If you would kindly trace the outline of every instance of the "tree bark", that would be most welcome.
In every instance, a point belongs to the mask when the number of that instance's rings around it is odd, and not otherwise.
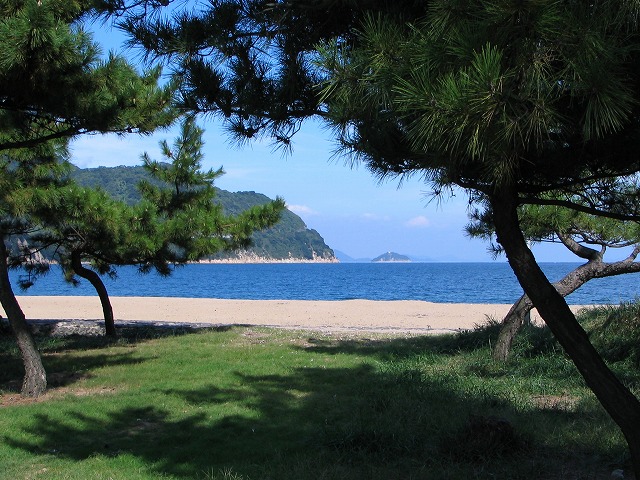
[[[71,264],[74,271],[77,275],[89,281],[98,294],[102,307],[105,325],[105,334],[108,336],[117,336],[112,308],[107,290],[99,275],[92,270],[85,268],[82,264],[80,251],[73,251],[71,255]]]
[[[45,392],[47,385],[46,373],[30,329],[23,312],[16,298],[11,286],[8,273],[7,257],[8,252],[4,241],[0,241],[0,301],[12,328],[22,357],[25,372],[21,392],[23,396],[36,397]]]
[[[529,298],[523,294],[512,306],[509,311],[503,319],[501,328],[493,350],[493,359],[503,362],[507,360],[511,352],[513,342],[517,334],[525,323],[526,316],[532,310],[533,306]]]
[[[590,280],[605,277],[629,273],[640,272],[640,263],[635,262],[640,247],[636,247],[631,255],[622,261],[610,263],[602,262],[602,252],[596,252],[586,264],[580,266],[568,274],[561,280],[553,284],[556,290],[564,297],[572,293]],[[510,354],[514,339],[519,331],[526,322],[526,316],[534,306],[526,293],[513,305],[503,320],[501,329],[493,351],[493,358],[499,361],[506,361]]]
[[[518,200],[515,188],[505,187],[489,196],[493,209],[495,226],[498,239],[505,251],[510,265],[524,290],[555,337],[576,366],[588,386],[593,392],[607,412],[620,428],[628,443],[636,477],[640,479],[640,402],[617,378],[608,367],[590,342],[586,333],[580,325],[563,297],[545,276],[528,247],[520,227],[517,212]]]

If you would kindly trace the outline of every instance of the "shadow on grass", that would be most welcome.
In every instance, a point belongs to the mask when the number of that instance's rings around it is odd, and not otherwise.
[[[472,330],[466,330],[455,333],[409,337],[387,338],[366,338],[362,337],[346,339],[336,339],[324,337],[309,337],[308,342],[311,346],[299,347],[326,354],[347,354],[372,355],[381,360],[394,360],[413,357],[428,354],[454,356],[463,353],[468,353],[480,351],[490,352],[498,337],[501,327],[499,322],[490,319],[487,323]],[[538,356],[544,356],[560,353],[561,349],[553,337],[548,328],[530,325],[522,328],[514,343],[512,358],[532,358]]]
[[[77,403],[64,404],[59,411],[38,413],[16,434],[3,434],[4,445],[36,455],[51,455],[89,468],[96,459],[134,458],[150,477],[244,479],[416,479],[519,478],[523,479],[602,478],[614,468],[591,443],[583,440],[601,420],[597,415],[545,409],[524,411],[508,401],[509,395],[480,383],[471,388],[456,372],[427,375],[423,367],[438,356],[452,359],[459,354],[483,353],[472,358],[487,358],[497,328],[491,325],[487,328],[453,335],[389,339],[345,339],[309,338],[303,346],[291,346],[292,351],[313,356],[351,355],[376,359],[353,367],[332,367],[330,362],[320,367],[282,369],[280,374],[254,375],[235,370],[231,387],[222,387],[214,380],[198,388],[166,388],[156,391],[155,405],[105,403],[102,410],[83,410]],[[518,354],[531,360],[515,371],[513,365],[493,367],[490,361],[469,362],[469,356],[464,358],[465,371],[488,382],[497,376],[520,375],[552,382],[566,374],[546,357],[555,350],[541,331],[533,332],[541,338],[523,335]],[[70,361],[52,352],[73,350],[96,351],[81,358],[87,370],[105,365],[137,363],[147,360],[129,352],[102,354],[98,350],[108,346],[134,344],[159,337],[157,330],[127,338],[65,339],[65,343],[49,346],[47,361],[54,371],[72,368]],[[557,432],[565,429],[573,434],[559,438]],[[165,331],[166,336],[190,333]],[[233,472],[235,476],[218,474],[223,471]]]
[[[382,360],[405,358],[427,353],[437,355],[456,355],[462,352],[468,352],[488,348],[497,338],[500,326],[495,322],[474,330],[463,331],[455,333],[408,337],[386,338],[368,338],[362,337],[342,339],[335,339],[323,337],[310,337],[308,341],[312,347],[300,347],[320,353],[331,354],[346,354],[373,355]]]
[[[547,451],[548,447],[533,445],[521,422],[540,425],[545,413],[528,418],[500,397],[462,389],[455,377],[426,378],[420,371],[383,372],[368,363],[350,368],[298,368],[286,374],[254,375],[236,372],[237,387],[224,389],[212,384],[196,389],[166,389],[159,392],[171,405],[180,405],[179,411],[157,406],[108,408],[103,414],[88,414],[72,406],[66,406],[64,412],[37,415],[17,436],[4,435],[4,444],[38,455],[50,455],[79,462],[104,457],[132,456],[142,461],[151,476],[168,475],[176,478],[317,479],[499,478],[569,478],[555,472],[559,465],[552,460],[567,453]],[[496,419],[510,426],[505,437],[481,419]],[[226,470],[239,476],[218,478],[214,473]],[[566,445],[576,455],[586,455],[578,446]],[[558,416],[552,419],[554,428],[558,428]],[[587,471],[596,471],[587,463]]]
[[[102,354],[86,355],[80,360],[73,362],[68,359],[57,357],[44,357],[43,362],[47,371],[48,386],[54,388],[68,386],[82,379],[90,378],[91,374],[86,372],[96,368],[120,365],[134,365],[142,363],[146,359],[129,352],[119,354]],[[7,359],[0,356],[0,360],[3,364],[3,368],[0,372],[0,391],[17,393],[20,389],[24,370],[20,359],[13,357]]]
[[[4,440],[8,445],[37,454],[50,454],[78,461],[97,456],[117,456],[127,454],[143,459],[155,472],[183,478],[196,478],[205,472],[229,467],[253,478],[297,478],[289,475],[302,465],[313,465],[350,472],[349,478],[375,478],[371,472],[380,471],[376,478],[405,478],[414,463],[441,454],[436,428],[453,428],[453,425],[435,427],[433,397],[444,401],[451,412],[482,410],[481,402],[472,398],[461,398],[443,385],[426,384],[420,385],[377,373],[369,365],[351,369],[299,369],[291,375],[252,376],[235,373],[243,388],[223,390],[213,385],[190,391],[168,390],[164,394],[181,400],[199,412],[178,416],[169,410],[157,407],[119,409],[101,417],[88,415],[78,410],[67,411],[64,418],[40,414],[25,431],[32,440],[21,440],[5,436]],[[242,403],[242,413],[229,413],[209,407]],[[289,462],[294,458],[299,459],[295,465]],[[301,478],[313,478],[309,472]]]
[[[360,355],[369,356],[383,362],[432,362],[437,358],[462,359],[458,366],[460,373],[486,379],[530,378],[535,379],[543,378],[551,384],[560,383],[572,388],[584,386],[584,381],[575,366],[565,354],[547,327],[529,325],[522,328],[515,340],[509,360],[505,362],[494,361],[492,357],[492,347],[496,342],[501,326],[497,321],[491,321],[475,329],[450,334],[392,338],[351,338],[309,337],[306,345],[294,347],[300,350],[304,350],[326,355]],[[629,385],[636,385],[640,379],[638,370],[629,371],[625,369],[621,378]]]

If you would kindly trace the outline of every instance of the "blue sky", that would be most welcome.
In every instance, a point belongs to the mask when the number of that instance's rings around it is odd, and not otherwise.
[[[230,144],[220,124],[200,122],[205,130],[205,168],[224,167],[226,173],[215,185],[228,191],[255,191],[271,197],[282,196],[289,208],[300,216],[310,228],[316,229],[330,247],[356,258],[372,258],[388,251],[440,261],[493,261],[484,241],[466,238],[464,227],[468,221],[466,196],[460,191],[454,197],[429,202],[429,187],[416,178],[403,181],[400,187],[398,180],[389,180],[381,184],[363,165],[353,167],[333,155],[335,147],[329,133],[315,122],[309,122],[294,138],[293,152],[286,155],[272,149],[269,143],[255,143],[240,147]],[[132,135],[125,137],[95,135],[82,137],[72,142],[72,162],[82,168],[140,164],[140,155],[146,151],[152,158],[161,159],[157,142],[163,139],[172,141],[176,134],[176,128],[147,137]],[[540,261],[575,261],[574,257],[559,245],[543,245],[533,249]],[[109,48],[118,48],[121,37],[116,31],[100,29],[94,25],[96,41]]]
[[[316,229],[330,246],[354,257],[373,257],[388,251],[443,260],[480,261],[490,260],[484,242],[466,239],[462,230],[467,221],[466,204],[463,198],[443,202],[439,205],[435,202],[428,204],[427,186],[416,180],[405,181],[399,189],[397,180],[380,184],[362,165],[353,168],[333,156],[334,147],[326,132],[316,125],[309,125],[296,135],[293,152],[284,156],[280,151],[274,152],[270,144],[261,143],[238,147],[229,143],[219,125],[203,125],[205,129],[204,168],[217,168],[222,165],[226,173],[215,183],[218,187],[231,191],[256,191],[271,197],[282,196],[290,209],[300,216],[310,228]],[[72,161],[82,168],[102,166],[139,165],[141,154],[146,150],[152,158],[161,159],[157,142],[165,138],[171,141],[177,134],[174,129],[149,137],[84,136],[72,143]]]
[[[317,230],[329,246],[357,258],[365,257],[372,258],[388,251],[441,261],[493,261],[484,241],[466,238],[463,228],[468,221],[466,196],[461,191],[451,198],[429,201],[429,187],[416,178],[406,180],[399,186],[399,180],[389,180],[381,183],[362,165],[352,167],[333,155],[335,147],[328,133],[318,125],[310,123],[296,135],[292,153],[284,155],[266,143],[255,143],[242,147],[231,145],[219,124],[201,124],[205,129],[204,168],[216,168],[223,166],[226,173],[215,183],[218,187],[231,191],[256,191],[272,198],[279,196],[284,198],[289,208],[301,217],[309,227]],[[146,151],[153,158],[161,160],[158,143],[162,139],[173,140],[177,133],[175,128],[149,137],[134,135],[124,137],[96,135],[80,137],[71,144],[73,163],[82,168],[141,164],[140,155]],[[540,246],[536,250],[541,261],[573,260],[561,246]]]

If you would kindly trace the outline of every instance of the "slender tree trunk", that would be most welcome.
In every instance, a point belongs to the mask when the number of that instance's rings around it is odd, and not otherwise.
[[[23,396],[37,397],[46,391],[47,383],[46,373],[30,329],[23,312],[15,296],[10,283],[8,272],[7,258],[8,252],[3,239],[0,243],[0,302],[5,311],[20,350],[25,372],[21,392]]]
[[[517,212],[517,196],[514,189],[507,187],[491,195],[490,199],[494,214],[494,219],[498,240],[504,249],[510,264],[519,282],[545,322],[578,369],[585,381],[608,413],[620,428],[627,441],[630,451],[636,478],[640,478],[640,402],[617,378],[608,367],[590,342],[586,333],[580,325],[563,297],[545,276],[528,247],[520,227]]]
[[[116,336],[116,331],[113,313],[113,311],[107,290],[99,275],[92,270],[86,268],[82,265],[80,252],[73,251],[71,257],[72,268],[77,275],[89,281],[95,289],[98,294],[102,307],[105,324],[105,332],[107,336]]]
[[[501,329],[497,340],[493,350],[493,359],[500,361],[506,361],[510,355],[513,342],[517,334],[525,323],[533,306],[529,298],[524,294],[512,306],[509,311],[503,319]]]

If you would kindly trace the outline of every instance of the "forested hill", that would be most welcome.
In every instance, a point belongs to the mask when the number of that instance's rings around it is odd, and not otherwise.
[[[274,260],[335,261],[334,253],[317,231],[308,228],[301,218],[289,210],[284,210],[281,220],[276,226],[262,232],[256,232],[253,237],[253,246],[246,252],[230,252],[218,255],[213,259],[223,259],[253,261]],[[118,167],[102,167],[86,169],[75,169],[72,176],[77,183],[84,186],[99,186],[116,198],[134,204],[140,197],[136,187],[140,180],[149,178],[141,166],[132,167],[120,166]],[[233,192],[217,189],[216,201],[223,206],[225,213],[233,215],[252,206],[266,203],[271,200],[265,195],[254,192]]]

